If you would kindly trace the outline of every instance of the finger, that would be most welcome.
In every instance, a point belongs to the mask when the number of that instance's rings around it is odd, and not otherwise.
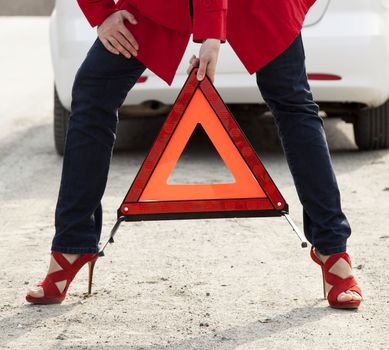
[[[200,59],[199,70],[198,68],[197,78],[200,82],[201,81],[204,79],[207,69],[208,61],[204,59]]]
[[[124,10],[120,13],[122,13],[122,16],[132,24],[135,25],[138,23],[134,15],[125,10]]]
[[[200,60],[197,58],[192,61],[192,65],[195,67],[199,67],[200,63]]]
[[[130,54],[114,37],[110,37],[109,40],[112,46],[114,46],[114,48],[127,57],[128,54]]]
[[[215,67],[211,64],[208,64],[207,69],[207,75],[212,82],[213,83],[215,79],[215,75],[216,71]]]
[[[114,37],[126,51],[124,55],[128,58],[131,58],[127,56],[135,55],[134,56],[138,55],[137,54],[137,52],[135,49],[126,39],[121,33],[116,33],[116,35],[114,35]]]
[[[119,31],[125,38],[136,51],[137,49],[138,51],[139,47],[138,43],[132,34],[126,27],[124,24],[118,28]]]
[[[193,55],[189,62],[189,65],[187,71],[188,76],[194,68],[198,68],[199,66],[199,59],[194,55]]]
[[[198,65],[199,63],[199,59],[194,55],[193,55],[190,60],[189,63],[193,65],[194,66]]]
[[[101,40],[103,44],[107,50],[114,54],[119,55],[120,52],[112,45],[111,44],[107,39],[103,38],[101,38]]]

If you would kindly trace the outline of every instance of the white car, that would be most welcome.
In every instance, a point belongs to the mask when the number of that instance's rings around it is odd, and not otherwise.
[[[307,72],[315,100],[328,117],[339,117],[354,125],[356,144],[363,150],[389,148],[389,0],[317,0],[307,16],[302,33],[305,47]],[[51,17],[50,28],[51,51],[55,80],[55,97],[54,120],[55,140],[58,153],[62,154],[64,141],[71,102],[71,89],[76,72],[96,37],[96,28],[91,28],[75,0],[56,0],[56,5]],[[186,78],[187,63],[191,55],[198,52],[198,45],[190,42],[171,88],[149,71],[145,71],[142,81],[137,84],[128,96],[119,112],[121,118],[129,118],[135,122],[166,114],[170,106],[175,100]],[[218,68],[216,87],[227,104],[265,105],[260,97],[254,76],[249,75],[227,43],[222,46]]]

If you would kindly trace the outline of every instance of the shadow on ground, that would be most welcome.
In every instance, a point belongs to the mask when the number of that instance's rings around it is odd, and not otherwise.
[[[1,327],[2,329],[13,330],[11,334],[9,331],[6,338],[0,337],[0,348],[22,337],[26,336],[31,330],[31,326],[39,326],[40,324],[44,325],[48,320],[57,318],[59,316],[66,314],[80,303],[72,303],[74,304],[60,305],[62,304],[54,305],[48,305],[44,306],[30,305],[16,306],[18,312],[8,317],[0,318]],[[33,320],[32,324],[26,324],[26,320]]]

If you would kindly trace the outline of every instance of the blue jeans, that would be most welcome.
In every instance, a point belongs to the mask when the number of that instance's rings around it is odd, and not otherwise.
[[[118,120],[117,111],[128,93],[145,70],[145,66],[134,58],[128,59],[123,56],[111,54],[97,38],[76,74],[72,92],[72,104],[64,155],[62,177],[55,218],[56,231],[52,245],[52,250],[64,253],[80,254],[97,252],[102,226],[102,214],[101,199],[105,189]],[[323,122],[318,113],[319,109],[313,100],[308,83],[305,68],[305,54],[300,34],[289,48],[257,73],[258,86],[266,102],[274,115],[287,160],[303,207],[304,231],[307,238],[322,254],[328,255],[345,251],[347,239],[351,231],[346,218],[341,209],[340,196],[330,157],[323,127]]]

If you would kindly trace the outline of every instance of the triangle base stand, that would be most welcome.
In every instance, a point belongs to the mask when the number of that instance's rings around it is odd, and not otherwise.
[[[114,242],[114,237],[116,234],[122,222],[127,221],[136,221],[134,220],[127,220],[127,218],[123,216],[120,217],[119,216],[110,233],[110,235],[108,240],[104,245],[103,244],[99,250],[99,256],[102,257],[105,255],[104,252],[108,244],[113,244]],[[304,248],[308,247],[308,243],[304,235],[293,221],[288,212],[282,212],[282,216],[284,216],[287,221],[300,240],[301,242],[301,247]]]

